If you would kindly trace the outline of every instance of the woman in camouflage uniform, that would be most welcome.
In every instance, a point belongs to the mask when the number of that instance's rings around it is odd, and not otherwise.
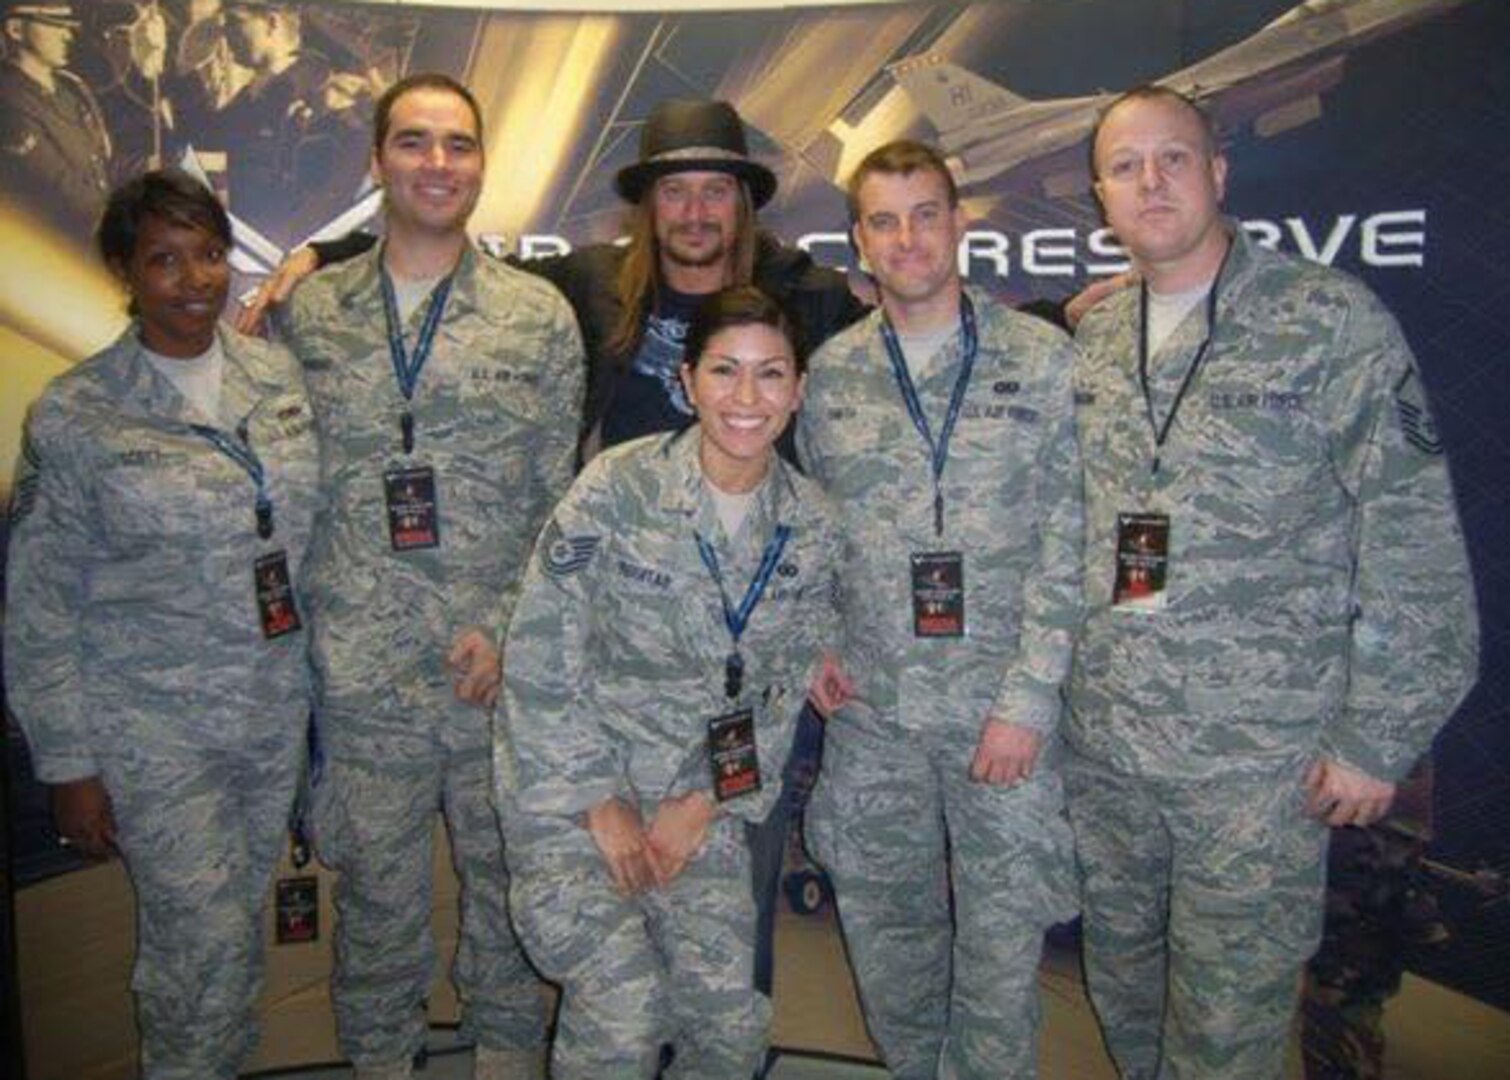
[[[167,169],[132,180],[111,196],[97,235],[104,260],[129,291],[134,323],[115,343],[51,382],[29,415],[12,516],[4,651],[8,699],[27,736],[36,775],[50,786],[61,839],[94,857],[120,851],[137,892],[138,946],[132,985],[137,994],[144,1076],[150,1080],[230,1080],[251,1048],[262,957],[260,913],[279,854],[300,766],[308,707],[305,645],[294,591],[313,516],[318,467],[311,414],[298,369],[287,351],[216,327],[230,286],[228,218],[209,190],[183,172]]]
[[[677,1048],[667,1076],[748,1080],[763,1058],[771,1012],[769,1001],[752,987],[755,919],[743,822],[761,822],[775,803],[797,713],[815,671],[819,705],[832,704],[844,680],[820,652],[836,635],[836,571],[841,552],[830,509],[816,487],[779,459],[773,446],[799,403],[804,379],[785,314],[760,291],[747,287],[721,292],[705,303],[689,330],[683,380],[700,422],[684,433],[648,437],[605,452],[584,471],[540,538],[505,648],[506,723],[501,727],[497,774],[513,879],[512,912],[531,960],[564,990],[552,1071],[559,1080],[653,1077],[663,1040]]]

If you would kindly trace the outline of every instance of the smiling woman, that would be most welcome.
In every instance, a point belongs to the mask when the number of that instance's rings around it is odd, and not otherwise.
[[[298,370],[288,352],[217,328],[229,286],[230,223],[211,190],[182,171],[164,170],[137,177],[111,195],[97,237],[101,254],[129,291],[134,323],[113,345],[52,381],[28,415],[9,542],[4,653],[8,701],[26,733],[36,776],[49,785],[58,835],[88,856],[122,855],[136,892],[138,928],[134,974],[144,1076],[231,1077],[248,1052],[261,970],[261,907],[281,846],[301,760],[308,707],[298,585],[313,514],[318,467],[311,415]]]
[[[752,492],[765,477],[775,453],[775,443],[800,405],[806,369],[794,350],[792,325],[779,308],[755,289],[739,289],[720,294],[708,302],[689,330],[681,379],[701,428],[700,463],[705,480],[723,493],[738,494]]]
[[[830,509],[816,487],[779,458],[773,446],[799,402],[803,377],[786,315],[771,299],[748,286],[713,294],[699,309],[689,329],[682,378],[700,419],[692,429],[633,441],[594,457],[543,532],[510,627],[501,725],[500,804],[512,872],[511,910],[532,961],[564,991],[551,1074],[561,1080],[653,1075],[660,1040],[675,1042],[678,1074],[706,1080],[748,1080],[763,1059],[771,1015],[769,998],[754,987],[756,917],[746,824],[764,822],[779,799],[795,722],[816,671],[815,700],[826,710],[843,699],[843,680],[821,654],[837,640],[835,589],[840,546]]]
[[[230,224],[214,199],[199,200],[192,189],[178,190],[181,180],[163,174],[138,180],[124,191],[157,192],[150,211],[142,212],[147,200],[116,196],[109,205],[99,231],[99,245],[107,265],[129,291],[131,312],[139,321],[142,344],[164,357],[191,358],[203,354],[213,345],[217,320],[225,304],[231,279],[227,255],[232,243]]]

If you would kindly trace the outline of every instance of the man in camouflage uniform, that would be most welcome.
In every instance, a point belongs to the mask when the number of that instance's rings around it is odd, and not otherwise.
[[[73,38],[80,25],[70,3],[21,2],[10,0],[0,10],[7,53],[0,66],[0,193],[17,199],[78,242],[85,242],[106,199],[110,142],[98,105],[86,84],[66,68]]]
[[[317,839],[322,856],[341,872],[335,996],[342,1045],[363,1077],[406,1077],[425,1032],[424,1004],[435,956],[429,930],[433,813],[443,810],[462,887],[462,930],[454,975],[466,1010],[463,1030],[479,1043],[479,1076],[516,1075],[488,1062],[539,1057],[546,1029],[539,989],[508,924],[502,844],[491,805],[491,711],[499,681],[499,645],[535,533],[570,481],[583,377],[580,343],[570,309],[550,286],[477,253],[463,231],[480,191],[483,167],[480,116],[466,89],[442,76],[415,76],[398,83],[378,105],[373,171],[386,190],[387,241],[367,255],[313,277],[298,290],[287,310],[284,331],[306,371],[321,437],[327,510],[313,553],[311,580],[319,727],[327,764],[315,794]]]
[[[1269,1078],[1281,1076],[1300,969],[1319,937],[1326,826],[1368,825],[1387,809],[1397,780],[1468,691],[1476,670],[1476,619],[1469,573],[1444,458],[1410,352],[1392,318],[1363,286],[1343,274],[1260,249],[1219,212],[1228,167],[1202,114],[1178,94],[1157,87],[1128,93],[1105,112],[1094,137],[1095,191],[1145,283],[1095,307],[1079,325],[1078,415],[1087,482],[1086,622],[1072,679],[1067,781],[1082,873],[1087,982],[1122,1078]]]
[[[1072,419],[1072,344],[1060,331],[962,288],[955,255],[966,224],[947,170],[935,151],[912,142],[881,147],[861,163],[848,187],[854,239],[878,283],[883,309],[830,341],[815,357],[797,437],[803,460],[837,505],[848,547],[844,589],[845,666],[857,684],[856,701],[832,719],[822,771],[809,813],[809,840],[833,881],[865,1015],[890,1071],[901,1080],[1003,1080],[1037,1073],[1037,969],[1044,929],[1074,914],[1071,845],[1059,774],[1060,691],[1080,614],[1081,472]]]

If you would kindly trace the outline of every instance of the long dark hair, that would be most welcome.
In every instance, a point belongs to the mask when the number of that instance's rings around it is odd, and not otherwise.
[[[653,311],[662,281],[654,219],[654,184],[650,184],[631,212],[629,226],[630,238],[615,285],[621,307],[608,341],[609,351],[626,360],[638,348],[644,328],[646,312]],[[733,285],[749,285],[753,279],[757,244],[756,215],[747,184],[742,181],[738,183],[738,209],[731,255]]]

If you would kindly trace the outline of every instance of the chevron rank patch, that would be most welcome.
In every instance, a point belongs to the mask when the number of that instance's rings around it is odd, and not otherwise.
[[[1439,455],[1445,451],[1437,428],[1430,414],[1418,376],[1412,371],[1405,376],[1396,387],[1395,398],[1396,411],[1402,434],[1407,443],[1424,454]]]
[[[559,579],[572,575],[584,569],[590,564],[601,538],[597,535],[583,535],[569,536],[564,533],[554,517],[547,527],[540,544],[542,569],[548,577]]]

